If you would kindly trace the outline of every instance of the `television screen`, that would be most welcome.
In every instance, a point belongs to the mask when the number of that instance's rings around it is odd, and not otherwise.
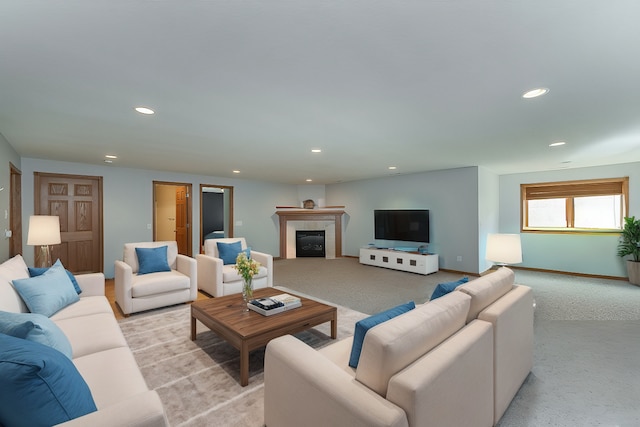
[[[429,243],[429,210],[374,210],[374,219],[375,239],[384,240],[390,240]]]

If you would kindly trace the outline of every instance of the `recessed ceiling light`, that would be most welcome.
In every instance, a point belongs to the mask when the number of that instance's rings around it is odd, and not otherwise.
[[[566,142],[562,141],[558,141],[560,142],[557,142],[549,144],[549,147],[554,147],[561,146],[566,144]]]
[[[311,152],[314,153],[321,153],[322,151],[323,150],[319,149],[315,148],[317,149],[312,149]]]
[[[398,168],[395,166],[389,166],[388,169],[391,170],[395,170]]]
[[[233,170],[232,172],[235,174],[239,174],[241,172],[238,170]]]
[[[117,159],[117,156],[115,155],[111,155],[107,154],[109,155],[105,155],[105,158],[110,159]]]
[[[550,91],[549,90],[548,88],[535,88],[537,89],[533,89],[526,92],[522,95],[523,98],[528,99],[538,97],[546,94]]]
[[[134,107],[135,111],[139,112],[139,113],[147,115],[151,115],[155,114],[154,110],[151,109],[146,107]]]
[[[314,180],[310,179],[306,179],[306,182],[311,182]]]

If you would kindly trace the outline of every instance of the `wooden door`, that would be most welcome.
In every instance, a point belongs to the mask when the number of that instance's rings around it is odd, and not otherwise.
[[[51,257],[53,262],[59,258],[67,269],[75,273],[103,272],[103,231],[102,208],[102,177],[53,174],[34,172],[35,193],[35,214],[60,216],[61,245],[52,245]],[[40,251],[36,250],[36,258]]]
[[[187,213],[187,186],[176,186],[176,207],[175,236],[178,247],[178,252],[181,254],[188,254],[187,228],[188,226]]]
[[[21,172],[12,164],[10,164],[10,222],[9,226],[12,233],[9,244],[9,256],[12,257],[18,254],[22,254],[22,229],[21,188]]]
[[[190,196],[192,185],[188,183],[153,181],[153,240],[157,241],[161,230],[159,230],[158,217],[159,206],[157,206],[158,196],[165,187],[172,187],[175,192],[175,198],[171,197],[171,213],[175,205],[174,235],[178,246],[179,253],[188,256],[192,256],[191,221],[191,216],[192,206]]]

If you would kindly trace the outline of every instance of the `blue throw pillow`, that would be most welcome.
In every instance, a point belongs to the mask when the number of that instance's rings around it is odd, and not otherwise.
[[[0,425],[9,426],[51,426],[71,420],[97,410],[90,389],[70,359],[55,349],[38,343],[0,334]]]
[[[72,283],[59,260],[53,266],[41,275],[26,279],[17,279],[12,282],[15,288],[31,312],[40,314],[49,317],[65,307],[79,300],[78,295]]]
[[[28,267],[30,277],[36,277],[41,275],[47,271],[50,267]],[[82,294],[82,290],[79,285],[74,275],[69,271],[65,269],[66,273],[73,284],[75,289],[78,294]]]
[[[138,271],[138,275],[160,272],[172,271],[168,264],[167,253],[167,245],[154,248],[142,248],[136,247],[135,249],[138,260],[139,267]]]
[[[349,367],[357,368],[365,336],[369,329],[399,315],[407,312],[415,308],[415,303],[411,300],[410,302],[400,305],[369,317],[361,320],[356,323],[355,328],[352,347],[349,362]]]
[[[241,241],[230,243],[216,242],[219,254],[219,256],[223,261],[223,265],[235,264],[237,256],[242,250],[242,246]]]
[[[70,359],[72,358],[72,347],[67,337],[57,325],[47,317],[40,314],[32,313],[15,313],[0,311],[0,333],[46,345],[55,349],[61,352]]]
[[[451,292],[460,285],[468,282],[468,277],[465,277],[460,280],[438,284],[431,295],[430,300],[436,299]]]

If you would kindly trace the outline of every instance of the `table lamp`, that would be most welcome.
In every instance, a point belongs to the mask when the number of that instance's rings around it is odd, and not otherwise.
[[[52,265],[50,249],[49,245],[57,244],[61,244],[60,225],[59,216],[33,215],[29,219],[29,223],[27,245],[40,246],[41,252],[39,267],[49,267]]]
[[[514,264],[522,263],[522,254],[520,234],[488,234],[486,246],[486,259],[495,263],[499,266],[504,266]]]

